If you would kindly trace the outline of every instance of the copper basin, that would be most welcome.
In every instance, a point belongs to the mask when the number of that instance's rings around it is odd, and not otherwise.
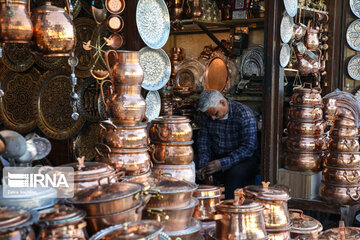
[[[168,143],[155,142],[152,146],[152,154],[151,152],[152,159],[156,164],[179,165],[186,165],[190,164],[193,160],[194,154],[192,146],[193,142],[194,141],[190,141],[188,142],[166,142]]]
[[[343,205],[353,205],[358,204],[358,203],[360,199],[360,185],[336,185],[330,184],[323,182],[320,187],[320,196],[323,200],[327,202],[332,203]]]
[[[331,167],[348,168],[355,168],[359,166],[360,160],[360,153],[358,152],[335,152],[331,151],[333,152],[328,152],[326,157],[325,159],[325,163],[326,165]]]
[[[289,111],[289,115],[288,115],[290,119],[297,120],[314,121],[318,121],[323,119],[323,114],[322,105],[309,106],[299,105],[291,105]]]
[[[326,166],[323,170],[322,176],[322,180],[330,184],[347,185],[358,185],[360,181],[360,168],[339,168]]]
[[[320,136],[304,137],[301,136],[296,138],[288,137],[285,141],[285,146],[288,151],[296,151],[315,152],[320,151],[322,150],[325,143],[324,139]]]
[[[323,134],[324,132],[324,125],[322,121],[307,121],[289,120],[288,124],[287,125],[287,130],[285,130],[285,134],[286,132],[290,137],[307,136],[312,136],[316,135],[319,136]]]
[[[284,166],[286,169],[294,171],[315,172],[321,171],[323,159],[324,158],[322,152],[304,152],[300,151],[302,152],[287,152],[285,153]]]
[[[327,145],[328,145],[328,150],[333,151],[342,152],[358,152],[360,148],[358,138],[350,137],[334,137],[332,136],[329,141]]]
[[[190,124],[190,120],[186,118],[179,116],[163,116],[165,117],[160,117],[152,121],[152,124],[150,129],[150,133],[149,133],[151,141],[160,142],[187,142],[192,140],[192,128]]]

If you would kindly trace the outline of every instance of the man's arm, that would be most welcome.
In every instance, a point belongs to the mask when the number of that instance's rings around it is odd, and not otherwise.
[[[246,119],[242,120],[242,127],[241,132],[238,137],[241,137],[240,143],[240,147],[231,153],[227,156],[223,158],[219,159],[221,164],[222,171],[224,171],[228,169],[242,161],[246,160],[246,158],[251,157],[253,156],[255,151],[257,147],[257,124],[256,120],[254,116],[250,116]]]
[[[198,167],[199,169],[204,167],[206,163],[208,163],[209,162],[211,157],[210,148],[210,138],[206,124],[202,124],[198,137],[198,151],[199,165]],[[205,123],[204,120],[203,123]]]

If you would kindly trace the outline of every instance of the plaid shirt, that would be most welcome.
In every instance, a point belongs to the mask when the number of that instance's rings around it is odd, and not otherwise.
[[[231,100],[227,100],[229,105],[228,120],[213,120],[209,117],[206,117],[202,122],[198,138],[199,162],[199,168],[204,167],[206,163],[215,159],[219,156],[224,156],[219,159],[221,163],[222,171],[224,171],[254,155],[254,153],[257,147],[257,122],[251,109],[243,104]]]

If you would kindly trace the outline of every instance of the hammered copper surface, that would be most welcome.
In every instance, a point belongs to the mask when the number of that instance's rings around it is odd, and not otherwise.
[[[189,141],[191,142],[176,142],[170,143],[172,142],[165,143],[157,142],[153,142],[151,154],[152,160],[153,160],[155,164],[180,165],[187,165],[191,163],[193,161],[194,155],[193,146],[192,148],[193,141]]]
[[[323,182],[320,187],[320,196],[323,200],[327,202],[332,203],[343,205],[353,205],[357,204],[360,199],[360,185],[334,185],[326,183]]]
[[[304,84],[300,87],[295,87],[293,90],[292,100],[291,102],[296,105],[296,104],[301,105],[317,105],[323,103],[322,98],[320,94],[322,89],[318,88],[313,88],[311,83],[302,83]]]
[[[322,181],[332,184],[347,185],[358,185],[360,181],[360,168],[342,168],[325,166],[322,173]]]
[[[288,116],[289,116],[290,119],[295,120],[315,121],[318,121],[323,119],[323,114],[322,105],[318,106],[310,107],[306,107],[303,105],[290,105],[289,112]]]
[[[165,116],[156,119],[152,122],[149,134],[151,141],[166,142],[186,142],[192,140],[192,128],[189,119],[183,117],[177,116]]]
[[[308,121],[289,120],[288,125],[287,123],[287,128],[284,132],[287,134],[291,137],[306,136],[318,135],[319,136],[323,134],[324,132],[324,127],[325,127],[322,121],[312,121],[306,122]]]
[[[223,91],[226,86],[228,77],[228,72],[226,64],[221,58],[217,57],[214,57],[209,63],[206,69],[205,76],[205,88],[208,89],[215,89],[221,92]]]
[[[30,51],[30,46],[31,45],[27,44],[8,43],[3,47],[2,60],[3,62],[6,67],[13,71],[18,72],[22,72],[27,70],[34,64],[35,60],[34,56],[33,55]]]
[[[332,136],[327,144],[328,150],[332,151],[345,152],[355,152],[359,151],[360,147],[358,138],[356,137],[336,137]]]
[[[86,156],[85,157],[86,161],[90,161],[94,160],[96,156],[95,145],[97,144],[100,132],[100,126],[96,123],[92,123],[84,126],[82,130],[75,140],[75,144],[74,148],[76,157]]]
[[[288,137],[285,141],[285,145],[287,150],[290,151],[297,151],[314,152],[321,151],[325,145],[325,140],[320,136],[315,136],[309,137],[300,136],[296,137]]]
[[[301,151],[299,152],[287,152],[285,156],[284,163],[284,167],[289,170],[296,171],[312,172],[316,172],[320,171],[322,167],[323,158],[323,153],[321,152],[305,152]]]
[[[58,71],[49,71],[44,74],[42,79],[41,88],[37,96],[35,96],[34,103],[36,110],[35,114],[37,119],[37,125],[42,132],[48,137],[61,140],[66,139],[78,133],[82,127],[86,119],[81,116],[75,122],[71,117],[73,111],[69,102],[69,95],[71,92],[71,85],[69,79],[69,73],[63,69],[59,69]],[[80,80],[77,84],[81,84]]]
[[[1,107],[0,108],[2,121],[7,128],[23,133],[25,133],[36,127],[36,118],[34,114],[35,107],[32,103],[34,97],[38,94],[41,84],[40,82],[41,76],[40,72],[36,68],[32,68],[28,73],[18,73],[7,70],[2,73],[1,76],[0,88],[6,93],[0,100]]]
[[[332,151],[327,153],[325,160],[325,164],[328,166],[343,168],[355,168],[359,166],[360,160],[360,153],[358,152],[336,152]]]

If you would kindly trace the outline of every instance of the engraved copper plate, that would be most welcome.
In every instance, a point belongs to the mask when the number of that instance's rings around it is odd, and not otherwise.
[[[113,14],[119,14],[123,12],[125,8],[125,1],[123,0],[105,0],[105,6],[108,11]]]
[[[13,72],[9,70],[2,72],[1,77],[1,83],[0,88],[4,90],[5,94],[0,100],[1,106],[0,108],[2,121],[7,128],[23,133],[27,132],[33,129],[36,125],[36,119],[34,114],[32,110],[34,107],[32,104],[32,100],[37,94],[40,88],[40,83],[41,75],[36,68],[32,68],[29,72],[25,73],[21,73]]]
[[[8,43],[4,45],[3,52],[2,60],[6,67],[13,71],[18,72],[22,72],[27,70],[34,64],[35,60],[35,59],[32,53],[31,53],[29,44]]]
[[[83,47],[83,42],[86,42],[91,39],[92,36],[96,28],[95,29],[96,24],[95,21],[89,18],[81,17],[83,18],[78,18],[74,20],[74,24],[76,29],[77,44],[75,50],[75,55],[79,58],[79,62],[75,69],[75,73],[77,77],[85,78],[86,77],[90,77],[91,75],[90,70],[94,62],[94,58],[92,56],[91,51],[86,51]],[[70,68],[67,64],[66,66],[68,66],[70,70]]]
[[[35,63],[40,67],[44,69],[50,70],[54,70],[63,67],[66,62],[67,58],[65,57],[45,57],[37,55],[35,57]]]
[[[66,139],[78,133],[81,129],[85,121],[84,117],[80,115],[79,119],[75,121],[70,117],[73,111],[70,105],[71,83],[70,85],[69,77],[70,73],[64,69],[60,69],[57,71],[48,71],[43,75],[42,84],[39,92],[34,101],[36,117],[37,117],[36,121],[39,128],[47,137],[60,140]],[[80,78],[77,84],[81,84]]]
[[[81,85],[78,92],[79,92],[79,96],[80,100],[78,102],[78,109],[81,115],[83,115],[88,121],[95,122],[100,121],[101,119],[98,108],[98,99],[100,95],[100,89],[96,79],[92,78],[87,78],[89,79],[84,79],[84,81]]]
[[[95,146],[98,142],[100,131],[101,129],[98,123],[92,123],[84,126],[82,130],[75,140],[74,150],[76,157],[78,157],[85,156],[85,160],[88,161],[93,161],[96,156]]]
[[[221,58],[217,57],[214,57],[209,63],[206,70],[205,75],[205,88],[208,89],[215,89],[221,92],[223,91],[226,86],[228,77],[228,72],[226,64]]]

